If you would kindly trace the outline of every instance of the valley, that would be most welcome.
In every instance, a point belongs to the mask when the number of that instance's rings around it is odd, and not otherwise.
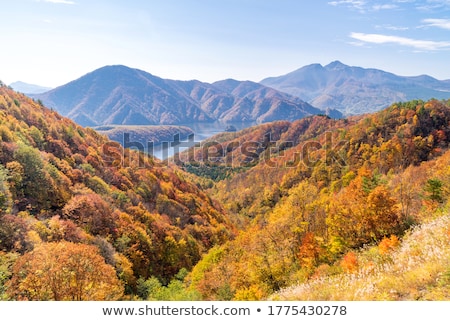
[[[183,151],[189,147],[179,147],[175,144],[175,140],[179,140],[183,144],[189,145],[189,139],[191,139],[193,144],[198,144],[211,137],[227,131],[232,126],[233,130],[243,129],[257,124],[253,122],[248,122],[224,123],[216,121],[209,123],[191,123],[180,125],[114,125],[93,127],[93,129],[102,134],[106,135],[110,139],[119,143],[123,146],[128,146],[133,145],[133,147],[139,146],[144,152],[163,160],[173,156],[178,151]],[[153,150],[149,150],[149,143],[153,145]]]
[[[292,300],[447,300],[450,296],[450,271],[448,209],[450,197],[450,100],[432,98],[393,102],[384,109],[376,101],[371,105],[376,111],[344,116],[336,110],[315,108],[298,98],[256,83],[227,80],[209,84],[196,81],[181,82],[158,78],[142,71],[120,66],[103,68],[66,85],[42,94],[26,96],[0,84],[0,300],[11,300]],[[318,69],[346,69],[350,67],[335,63]],[[77,271],[83,271],[72,283],[67,281]],[[38,282],[35,276],[41,272],[44,282]],[[155,149],[149,154],[149,141]]]
[[[0,76],[0,319],[37,321],[135,319],[139,315],[153,320],[248,319],[287,319],[404,320],[446,320],[450,306],[450,74],[449,63],[450,0],[190,1],[27,0],[2,2]]]

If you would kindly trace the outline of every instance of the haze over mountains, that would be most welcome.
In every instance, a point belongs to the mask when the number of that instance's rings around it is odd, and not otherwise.
[[[342,116],[339,112],[331,110],[327,112],[312,106],[298,98],[257,83],[247,81],[225,80],[210,84],[195,80],[189,81],[180,81],[159,78],[141,70],[129,68],[125,66],[118,65],[103,67],[67,84],[42,94],[32,96],[42,100],[47,106],[72,119],[82,126],[93,126],[114,124],[129,125],[145,125],[182,124],[194,122],[209,122],[217,120],[227,122],[244,121],[261,123],[279,120],[293,120],[316,114],[328,113],[331,117],[338,118]]]
[[[10,84],[10,85],[14,90],[27,94],[37,94],[46,92],[52,89],[53,88],[41,86],[33,84],[26,83],[21,81],[17,81]]]
[[[314,64],[308,65],[282,76],[266,78],[259,83],[229,79],[208,83],[196,80],[184,81],[165,79],[153,75],[144,71],[120,65],[105,66],[67,84],[44,93],[33,94],[29,90],[33,97],[41,100],[48,106],[84,126],[114,125],[176,125],[197,122],[247,122],[264,123],[279,120],[291,121],[315,114],[326,114],[333,118],[339,118],[345,115],[354,115],[378,111],[396,102],[417,99],[426,100],[432,98],[441,99],[450,98],[450,80],[439,80],[426,75],[411,77],[400,76],[377,69],[368,69],[345,65],[337,60],[325,66]]]
[[[324,109],[334,108],[346,114],[361,114],[380,110],[395,102],[417,99],[425,100],[430,98],[443,99],[450,97],[450,80],[441,81],[426,75],[411,77],[404,77],[380,70],[349,66],[337,61],[335,61],[325,66],[314,64],[308,65],[282,76],[266,78],[260,82],[262,84],[301,98],[316,107]]]

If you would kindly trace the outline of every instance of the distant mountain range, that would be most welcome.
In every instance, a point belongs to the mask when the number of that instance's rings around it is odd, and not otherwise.
[[[450,80],[441,81],[426,75],[414,77],[406,77],[400,76],[380,70],[349,66],[337,61],[324,66],[317,64],[308,65],[282,76],[263,79],[260,83],[286,93],[296,96],[321,109],[334,108],[347,115],[373,112],[384,108],[395,102],[417,99],[427,100],[431,98],[442,99],[450,98]]]
[[[94,126],[115,124],[122,125],[163,125],[184,124],[194,122],[209,122],[217,120],[227,122],[251,121],[261,123],[279,120],[293,120],[316,114],[327,114],[335,119],[343,116],[336,110],[322,110],[314,107],[299,98],[251,81],[224,80],[211,84],[198,81],[183,81],[163,79],[141,70],[119,65],[103,67],[67,84],[41,94],[31,95],[35,98],[42,100],[45,105],[72,119],[82,126]]]
[[[396,102],[417,99],[427,100],[431,98],[443,99],[450,98],[450,80],[438,80],[426,75],[411,77],[400,76],[380,70],[349,66],[336,61],[324,66],[317,64],[308,65],[282,76],[267,78],[258,83],[249,81],[239,81],[231,79],[208,83],[195,80],[187,81],[164,79],[143,71],[120,65],[105,66],[67,84],[43,93],[37,93],[41,87],[20,83],[10,84],[16,90],[29,94],[34,98],[42,100],[45,105],[72,119],[83,126],[120,125],[172,125],[211,121],[264,123],[279,120],[294,120],[317,114],[326,114],[333,118],[339,118],[345,115],[363,114],[380,110]]]
[[[46,92],[53,89],[49,87],[45,87],[37,85],[26,83],[21,81],[17,81],[10,84],[10,87],[14,89],[16,91],[27,94],[37,94]]]

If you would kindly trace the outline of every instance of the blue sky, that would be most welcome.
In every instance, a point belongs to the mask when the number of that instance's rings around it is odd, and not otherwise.
[[[450,0],[323,0],[219,0],[143,0],[0,0],[2,16],[0,20],[0,79],[7,84],[18,80],[46,86],[59,86],[104,65],[119,64],[142,69],[160,77],[185,80],[194,79],[210,82],[227,78],[258,81],[266,77],[281,75],[312,63],[327,64],[337,59],[349,65],[381,69],[405,76],[427,74],[440,79],[450,79]]]

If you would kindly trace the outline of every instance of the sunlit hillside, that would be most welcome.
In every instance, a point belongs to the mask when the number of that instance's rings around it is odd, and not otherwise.
[[[413,101],[395,104],[380,112],[336,120],[323,114],[291,122],[279,121],[209,138],[201,147],[176,156],[173,163],[161,162],[143,153],[127,150],[91,129],[85,129],[35,101],[2,85],[0,89],[0,299],[9,300],[449,300],[450,246],[449,202],[450,192],[450,101]]]
[[[317,275],[302,284],[284,289],[271,296],[272,300],[313,300],[317,301],[326,300],[437,300],[448,300],[450,296],[450,216],[446,214],[409,231],[401,241],[395,238],[386,239],[377,246],[367,248],[352,254],[347,254],[340,263],[342,271],[334,275],[320,275],[320,271],[326,271],[326,267],[319,267]]]
[[[304,283],[315,284],[310,280],[329,280],[321,276],[340,275],[347,269],[357,270],[363,259],[359,258],[367,247],[388,246],[399,246],[410,230],[418,227],[436,217],[448,213],[450,184],[450,154],[448,150],[450,113],[449,102],[432,100],[427,102],[418,101],[396,104],[378,113],[341,120],[318,116],[292,123],[275,123],[216,138],[218,144],[226,146],[235,140],[246,141],[244,137],[251,137],[256,147],[252,152],[252,160],[242,157],[248,152],[239,147],[227,151],[227,156],[238,161],[242,171],[229,173],[228,178],[217,181],[210,191],[232,215],[241,232],[237,238],[213,249],[195,266],[190,276],[190,285],[209,299],[257,300],[267,298],[285,288]],[[228,158],[224,155],[221,165],[216,156],[212,165],[194,165],[194,169],[211,166],[215,172],[221,170]],[[448,259],[441,257],[442,261],[436,268],[436,275],[448,271]],[[414,298],[408,294],[391,295],[391,299]],[[444,255],[448,250],[443,234],[440,239]],[[265,139],[267,132],[273,141],[269,144]],[[407,263],[398,259],[396,268]],[[411,267],[411,273],[423,267]],[[203,169],[201,173],[207,176],[211,173]],[[418,299],[428,295],[425,290]],[[190,170],[192,164],[184,166]],[[290,142],[287,149],[285,142]]]

